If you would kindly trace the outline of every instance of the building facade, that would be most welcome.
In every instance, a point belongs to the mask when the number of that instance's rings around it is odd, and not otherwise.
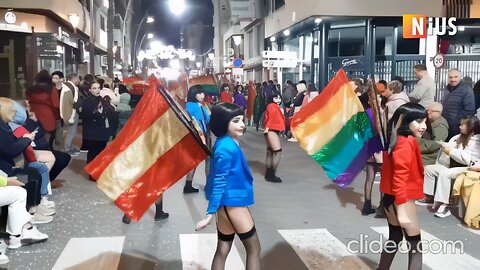
[[[229,43],[228,38],[234,35],[242,35],[245,39],[243,50],[245,54],[245,79],[258,82],[270,79],[277,79],[280,83],[288,79],[297,82],[302,79],[315,84],[322,89],[339,68],[343,68],[350,77],[358,77],[366,79],[373,74],[379,79],[390,80],[398,75],[407,82],[407,90],[412,88],[416,80],[413,71],[413,66],[418,63],[425,63],[432,77],[436,78],[438,87],[443,87],[446,82],[446,74],[449,68],[458,68],[475,82],[480,79],[480,55],[478,49],[480,30],[480,1],[452,1],[432,0],[420,1],[370,0],[348,1],[306,0],[301,2],[293,0],[266,0],[257,2],[256,17],[245,26],[235,27],[230,15],[230,28],[224,31],[223,40],[225,45],[218,43],[218,47],[224,50],[220,56],[226,58]],[[423,39],[403,39],[403,14],[423,14],[429,17],[456,17],[457,33],[453,36],[442,36],[430,35]],[[260,53],[264,50],[275,50],[295,52],[299,63],[294,67],[284,67],[264,68],[257,65],[262,59]],[[434,68],[433,57],[439,53],[444,54],[445,64],[440,68]],[[250,66],[261,68],[260,72],[249,71]]]
[[[83,75],[89,73],[102,75],[106,72],[107,38],[107,26],[108,0],[45,0],[41,1],[21,0],[2,0],[0,4],[0,66],[9,68],[0,74],[0,96],[15,98],[23,97],[25,87],[33,83],[35,76],[39,70],[45,69],[51,72],[58,70],[62,71],[66,74],[74,72]],[[121,70],[125,58],[125,69],[128,69],[131,58],[131,53],[128,48],[121,50],[124,46],[130,46],[130,41],[127,37],[131,37],[132,23],[136,20],[131,18],[125,23],[124,19],[129,7],[131,17],[134,11],[138,12],[140,5],[133,0],[116,0],[119,13],[115,15],[114,32],[114,42],[118,51],[116,55],[116,69]]]

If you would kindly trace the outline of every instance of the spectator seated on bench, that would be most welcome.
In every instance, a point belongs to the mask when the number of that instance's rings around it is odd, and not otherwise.
[[[460,196],[464,204],[459,207],[465,207],[464,217],[464,221],[467,226],[476,229],[480,229],[480,166],[474,166],[464,173],[459,176],[455,181],[453,188],[453,196]]]

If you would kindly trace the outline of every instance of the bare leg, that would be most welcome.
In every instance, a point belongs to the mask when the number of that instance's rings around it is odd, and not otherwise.
[[[260,270],[260,243],[256,231],[254,222],[249,210],[245,207],[226,207],[226,213],[232,225],[242,242],[245,248],[247,256],[246,261],[246,270]]]
[[[218,210],[217,215],[217,231],[218,236],[217,245],[216,251],[213,259],[211,269],[214,270],[224,270],[226,261],[227,258],[232,246],[235,234],[235,231],[230,221],[227,216],[223,207]]]
[[[275,132],[268,132],[267,136],[266,136],[268,143],[271,148],[272,152],[272,156],[271,160],[272,164],[272,173],[271,178],[273,181],[271,182],[283,182],[280,178],[276,176],[276,172],[281,159],[281,153],[282,151],[279,137],[277,133]]]

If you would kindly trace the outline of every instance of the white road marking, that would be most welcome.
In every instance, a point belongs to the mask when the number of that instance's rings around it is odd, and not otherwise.
[[[325,229],[308,229],[304,230],[280,230],[278,231],[285,239],[295,251],[308,269],[371,269],[361,259],[348,251],[346,246],[339,240]]]
[[[422,247],[426,252],[423,255],[423,264],[432,269],[451,269],[474,270],[480,269],[480,260],[477,259],[468,254],[462,252],[460,243],[455,243],[456,240],[448,241],[441,240],[433,235],[421,229]],[[384,236],[384,240],[388,240],[388,227],[384,226],[385,227],[373,227],[371,228]]]
[[[65,269],[74,270],[79,269],[117,269],[119,264],[125,238],[126,237],[108,237],[86,238],[71,238],[62,252],[52,269],[55,270]]]
[[[211,269],[211,265],[215,252],[217,244],[217,234],[179,234],[180,241],[182,262],[183,266],[183,270],[204,270]],[[227,258],[225,269],[234,270],[244,270],[245,268],[244,264],[237,249],[236,248],[234,243]]]

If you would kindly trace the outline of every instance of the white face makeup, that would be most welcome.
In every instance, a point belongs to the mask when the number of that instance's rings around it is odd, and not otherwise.
[[[232,119],[229,123],[227,134],[231,137],[235,139],[237,139],[244,134],[245,125],[243,121],[244,120],[244,116],[243,115],[239,115],[232,118]]]
[[[278,96],[277,96],[273,98],[273,100],[276,104],[280,104],[281,102],[281,98]]]
[[[409,125],[409,128],[415,137],[420,138],[421,138],[426,130],[427,126],[426,125],[426,118],[424,119],[412,121]]]
[[[93,96],[99,96],[100,94],[100,85],[97,83],[93,83],[91,86],[90,91]]]
[[[201,93],[196,94],[196,100],[199,102],[203,102],[205,98],[205,94],[203,92]]]

